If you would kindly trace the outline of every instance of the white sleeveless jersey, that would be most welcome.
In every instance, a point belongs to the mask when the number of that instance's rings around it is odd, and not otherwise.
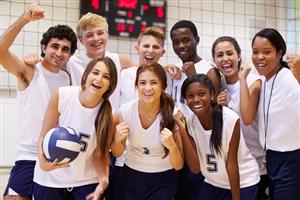
[[[60,86],[66,86],[70,84],[70,79],[67,73],[63,71],[59,71],[58,73],[54,73],[50,72],[43,67],[39,62],[35,67],[34,75],[32,80],[26,89],[22,91],[17,91],[17,98],[19,110],[21,115],[20,119],[21,123],[20,134],[19,132],[20,138],[17,148],[17,160],[37,160],[37,144],[42,125],[44,114],[53,91]]]
[[[296,79],[290,70],[286,68],[282,68],[277,75],[277,76],[274,82],[275,75],[267,81],[264,79],[262,84],[262,88],[260,96],[259,110],[259,124],[260,140],[263,147],[266,141],[266,149],[268,149],[279,152],[292,151],[300,149],[300,86]],[[273,86],[273,91],[271,96],[272,84]],[[266,120],[268,122],[266,125]]]
[[[230,184],[228,174],[226,168],[227,154],[229,150],[229,144],[231,139],[235,124],[239,118],[237,114],[233,111],[227,107],[223,107],[223,126],[222,139],[221,156],[218,154],[212,153],[209,144],[210,144],[211,130],[204,130],[199,120],[195,114],[191,115],[187,118],[187,125],[189,133],[193,138],[196,144],[198,157],[200,162],[201,171],[205,178],[205,182],[221,188],[230,189]],[[256,161],[246,147],[243,137],[243,134],[241,134],[238,155],[239,173],[240,179],[240,187],[243,188],[254,185],[259,182],[259,170]]]
[[[97,146],[94,123],[96,117],[100,106],[100,104],[94,108],[87,108],[82,105],[79,100],[79,95],[80,86],[70,86],[68,87],[61,87],[59,90],[59,99],[58,110],[60,114],[59,119],[59,126],[68,127],[73,129],[79,137],[82,145],[81,150],[77,158],[70,163],[70,167],[58,169],[49,172],[43,171],[40,167],[38,161],[35,167],[34,177],[34,181],[39,184],[44,186],[56,188],[71,187],[81,186],[98,182],[98,176],[94,166],[93,153]]]
[[[245,142],[248,148],[257,161],[257,162],[259,166],[261,175],[262,174],[266,174],[266,169],[263,163],[265,159],[265,155],[266,153],[264,149],[261,145],[259,141],[258,120],[258,115],[257,115],[251,125],[246,126],[241,118],[240,121],[240,126],[244,136]],[[236,83],[232,84],[227,84],[222,78],[222,88],[226,88],[228,92],[229,98],[230,98],[228,106],[230,108],[234,111],[239,115],[240,115],[240,83],[238,80]],[[257,80],[261,80],[261,77],[252,73],[248,75],[247,79],[247,83],[249,87]]]
[[[120,99],[121,105],[122,105],[138,98],[138,92],[136,87],[135,86],[136,75],[138,67],[131,67],[129,68],[124,69],[121,71],[120,86]],[[116,157],[115,165],[118,166],[123,166],[125,161],[125,153],[124,151],[123,155],[117,158]],[[168,87],[166,88],[166,92],[171,93],[171,88],[170,90],[169,86],[172,86],[172,81],[171,77],[167,75],[167,81]]]
[[[178,108],[186,115],[192,114],[192,112],[185,103],[184,100],[184,99],[181,95],[181,88],[184,81],[187,77],[183,72],[181,75],[181,79],[179,80],[173,80],[172,93],[172,98],[174,99],[176,107]],[[194,64],[195,65],[196,73],[199,74],[206,74],[208,73],[210,69],[214,68],[214,66],[206,60],[204,59],[202,59],[202,60]],[[181,68],[183,64],[182,63],[175,65]]]
[[[81,54],[76,56],[71,56],[67,65],[67,69],[71,76],[72,81],[72,85],[79,86],[81,85],[81,79],[84,72],[88,64],[92,59],[90,58],[85,54]],[[118,109],[120,105],[120,79],[121,65],[119,57],[117,53],[112,53],[108,51],[105,51],[105,56],[106,56],[112,59],[116,66],[118,74],[118,80],[117,85],[113,93],[110,97],[109,99],[111,104],[114,109]]]
[[[169,155],[163,158],[165,152],[162,144],[160,140],[160,127],[161,117],[160,113],[153,123],[148,129],[144,129],[141,124],[138,112],[138,100],[134,100],[121,106],[119,112],[124,120],[129,126],[128,144],[127,149],[125,156],[125,164],[131,168],[137,170],[137,171],[153,173],[158,172],[162,172],[173,168],[170,161]]]

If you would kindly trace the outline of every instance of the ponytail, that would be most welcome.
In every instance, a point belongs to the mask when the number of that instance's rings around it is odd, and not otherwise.
[[[97,147],[99,144],[100,148],[101,158],[104,163],[108,160],[109,150],[111,145],[112,139],[111,129],[112,125],[112,110],[111,105],[108,99],[104,99],[98,111],[97,116],[95,120],[95,125],[97,141]]]
[[[280,61],[281,67],[287,68],[290,69],[286,61],[284,61],[281,59]]]
[[[212,152],[215,151],[217,155],[218,154],[221,155],[222,138],[223,120],[223,111],[222,106],[217,105],[213,100],[212,103],[212,132],[210,140],[210,148]]]
[[[160,112],[162,116],[162,119],[160,125],[160,129],[162,130],[165,128],[167,128],[172,131],[173,130],[174,130],[175,125],[175,121],[173,115],[174,106],[175,106],[174,102],[170,95],[164,92],[164,91],[161,93],[160,102]],[[164,149],[165,153],[163,157],[164,158],[168,155],[169,151],[165,146]]]

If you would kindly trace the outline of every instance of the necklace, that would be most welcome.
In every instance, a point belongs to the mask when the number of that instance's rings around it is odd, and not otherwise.
[[[143,116],[149,121],[147,122],[151,122],[155,120],[157,115],[158,115],[158,114],[160,110],[157,111],[152,114],[147,114]]]
[[[267,107],[267,111],[265,110],[266,108],[265,109],[266,93],[266,83],[267,81],[264,82],[264,92],[263,105],[263,109],[264,125],[265,139],[264,148],[266,151],[266,143],[267,133],[269,118],[269,112],[270,106],[273,90],[274,85],[275,81],[276,78],[281,68],[279,68],[279,69],[275,75],[275,76],[272,82],[270,94],[268,103]]]

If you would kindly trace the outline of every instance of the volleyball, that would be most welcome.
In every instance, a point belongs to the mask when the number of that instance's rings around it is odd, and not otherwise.
[[[58,159],[59,164],[72,162],[78,155],[80,151],[81,146],[80,145],[80,141],[74,130],[70,128],[60,127],[56,127],[48,131],[43,140],[42,147],[45,156],[47,160],[52,162],[56,159]]]

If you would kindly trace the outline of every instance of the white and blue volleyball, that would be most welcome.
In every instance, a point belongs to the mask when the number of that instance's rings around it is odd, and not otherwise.
[[[72,161],[77,157],[79,153],[81,148],[79,138],[76,134],[74,130],[70,128],[60,127],[56,127],[48,131],[43,140],[42,147],[45,156],[47,160],[52,162],[56,159],[57,159],[59,164],[66,163],[68,163]]]

